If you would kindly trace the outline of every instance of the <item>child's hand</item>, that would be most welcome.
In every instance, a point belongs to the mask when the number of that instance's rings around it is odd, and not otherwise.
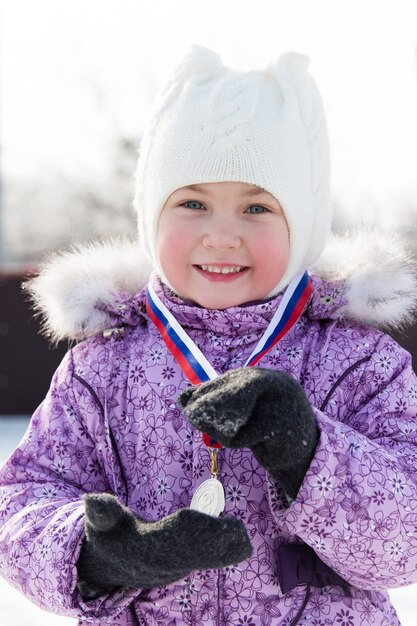
[[[285,372],[248,367],[230,371],[212,381],[207,382],[197,387],[191,387],[181,393],[178,399],[187,417],[194,426],[204,432],[223,445],[232,448],[250,447],[258,461],[282,486],[290,498],[295,497],[310,463],[318,440],[318,429],[312,408],[300,384]]]
[[[114,495],[102,493],[85,495],[85,523],[86,537],[77,566],[79,579],[78,586],[84,598],[90,599],[111,588],[121,587],[134,588],[150,588],[179,580],[195,569],[215,569],[222,568],[249,558],[252,549],[245,527],[241,521],[232,517],[217,518],[189,509],[181,509],[157,522],[147,522],[122,505]]]

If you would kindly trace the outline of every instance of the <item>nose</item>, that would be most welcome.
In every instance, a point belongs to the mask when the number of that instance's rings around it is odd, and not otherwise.
[[[241,244],[241,237],[239,233],[235,222],[226,218],[221,218],[214,220],[212,220],[202,239],[203,246],[208,249],[226,250],[239,248]]]

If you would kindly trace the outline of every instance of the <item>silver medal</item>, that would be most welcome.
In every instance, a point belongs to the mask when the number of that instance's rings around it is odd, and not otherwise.
[[[197,489],[193,496],[190,506],[191,509],[217,517],[224,510],[225,504],[225,498],[223,486],[218,479],[214,476],[203,482]]]

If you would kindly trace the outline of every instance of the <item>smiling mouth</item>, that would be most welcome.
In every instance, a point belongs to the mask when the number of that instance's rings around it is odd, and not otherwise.
[[[201,265],[197,265],[197,267],[205,272],[213,273],[218,274],[237,274],[248,268],[245,266],[223,266]]]

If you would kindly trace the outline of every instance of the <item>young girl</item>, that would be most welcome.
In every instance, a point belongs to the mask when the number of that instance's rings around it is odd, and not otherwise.
[[[30,285],[39,307],[47,315],[46,328],[53,338],[77,340],[54,375],[48,396],[34,414],[24,439],[1,469],[0,565],[3,576],[42,608],[94,625],[150,625],[319,626],[398,625],[399,621],[384,589],[417,582],[417,383],[408,354],[372,324],[397,325],[409,321],[415,302],[416,280],[397,245],[367,238],[337,241],[310,276],[307,271],[322,253],[330,223],[328,142],[321,100],[302,54],[288,53],[264,71],[237,72],[223,66],[216,53],[193,46],[161,96],[143,140],[137,175],[136,203],[139,214],[141,248],[125,242],[93,246],[54,258]]]

